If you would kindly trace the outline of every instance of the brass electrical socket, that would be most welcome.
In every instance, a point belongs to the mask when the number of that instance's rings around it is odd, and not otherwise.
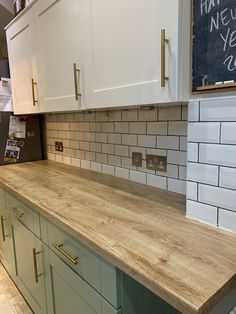
[[[146,157],[146,168],[148,169],[157,171],[162,172],[167,172],[167,158],[166,156],[148,155]]]
[[[142,167],[142,153],[134,152],[132,152],[132,166],[141,167]]]

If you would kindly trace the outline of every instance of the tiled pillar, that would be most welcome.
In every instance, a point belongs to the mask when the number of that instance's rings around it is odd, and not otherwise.
[[[229,97],[225,98],[215,98],[204,100],[195,100],[190,102],[189,107],[188,140],[187,186],[187,217],[202,221],[212,225],[220,227],[236,232],[236,97]]]

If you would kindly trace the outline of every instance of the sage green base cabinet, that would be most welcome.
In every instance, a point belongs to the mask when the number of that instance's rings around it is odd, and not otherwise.
[[[47,312],[46,307],[45,289],[44,280],[43,260],[42,259],[44,253],[42,243],[34,234],[23,225],[12,215],[11,220],[11,224],[13,240],[15,260],[16,270],[16,276],[15,280],[16,284],[23,295],[34,312],[38,314],[44,314]]]
[[[13,245],[11,229],[10,224],[10,216],[7,210],[6,209],[6,204],[5,193],[3,189],[0,189],[0,259],[2,263],[8,272],[13,278],[15,274],[15,267],[13,251]]]

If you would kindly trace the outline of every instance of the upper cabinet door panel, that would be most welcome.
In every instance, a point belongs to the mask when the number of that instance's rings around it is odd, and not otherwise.
[[[32,87],[32,78],[36,84],[37,82],[37,66],[36,55],[37,51],[35,38],[34,35],[34,29],[32,13],[33,12],[29,11],[10,28],[8,29],[7,34],[9,56],[11,76],[12,80],[14,113],[18,114],[23,113],[35,113],[39,111],[37,102],[33,102],[33,96],[32,89],[34,86],[34,95],[36,101],[37,99],[37,86],[35,83]]]
[[[81,69],[80,47],[82,44],[82,40],[80,40],[80,16],[82,9],[79,0],[70,0],[68,4],[67,0],[48,1],[43,0],[36,3],[35,7],[40,48],[40,85],[41,89],[40,94],[42,101],[41,112],[52,111],[57,111],[78,110],[79,106],[80,96],[76,101],[75,92],[75,83],[79,92],[81,88],[81,72],[76,71],[75,76],[73,65],[75,63],[77,69]]]
[[[91,15],[87,25],[88,30],[90,27],[90,33],[87,37],[87,51],[86,74],[88,74],[86,81],[86,85],[89,89],[89,95],[87,105],[90,107],[112,106],[154,103],[159,99],[171,99],[171,88],[161,88],[161,29],[166,27],[165,19],[169,18],[167,13],[170,9],[169,5],[163,0],[142,0],[90,0],[91,4]],[[167,46],[166,53],[166,72],[175,70],[169,66],[168,58],[171,54],[176,57],[176,49],[170,50]],[[176,0],[174,6],[175,15],[171,14],[171,23],[177,26],[178,12],[178,1]],[[177,6],[177,13],[175,9]]]

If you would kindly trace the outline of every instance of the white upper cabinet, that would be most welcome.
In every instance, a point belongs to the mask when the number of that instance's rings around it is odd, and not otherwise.
[[[184,0],[62,0],[36,0],[28,10],[9,25],[7,32],[11,70],[15,88],[13,92],[15,113],[27,113],[31,104],[31,112],[47,112],[135,105],[171,102],[184,101],[189,100],[190,82],[190,0]],[[27,24],[33,31],[28,31],[24,21],[29,14],[34,24]],[[32,90],[36,101],[32,106]],[[19,71],[19,66],[23,63],[24,71]],[[34,81],[28,80],[30,76]]]
[[[86,108],[94,108],[157,103],[188,100],[189,94],[189,79],[190,51],[189,47],[190,39],[190,0],[183,0],[90,0],[91,6],[90,15],[86,22],[86,54],[84,58],[86,79],[85,84],[87,89],[86,100]],[[165,31],[166,41],[161,35],[163,29]],[[161,84],[162,77],[170,78]],[[165,64],[165,69],[160,65]]]
[[[12,83],[13,101],[14,112],[17,114],[24,113],[35,113],[39,112],[37,88],[38,77],[37,54],[37,40],[34,35],[35,31],[34,27],[32,10],[31,12],[30,10],[18,20],[9,28],[7,32],[8,50]]]
[[[81,22],[84,16],[83,7],[83,1],[77,0],[48,0],[42,0],[37,2],[34,8],[38,32],[37,37],[40,44],[39,62],[40,68],[40,75],[39,90],[41,102],[40,103],[40,112],[76,110],[80,109],[80,102],[81,98],[79,94],[82,92],[81,79],[82,71],[81,52],[82,41],[80,36],[82,27]]]

